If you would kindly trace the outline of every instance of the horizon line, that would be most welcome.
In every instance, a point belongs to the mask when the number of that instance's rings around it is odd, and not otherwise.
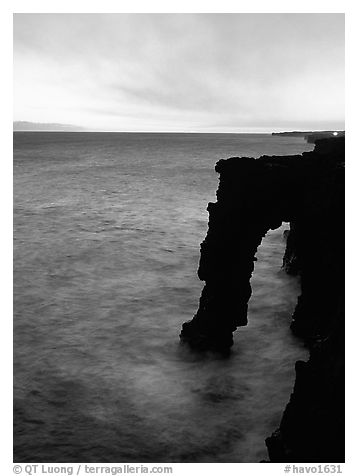
[[[91,130],[90,129],[84,130],[67,130],[45,129],[29,129],[25,130],[17,129],[13,129],[13,132],[45,132],[68,133],[127,133],[156,134],[171,134],[169,133],[178,134],[261,134],[284,133],[288,133],[295,132],[299,133],[318,132],[344,132],[346,129],[317,129],[305,130],[297,129],[285,130],[253,131],[240,131],[236,132],[228,131],[133,131],[111,130],[99,130],[95,129]]]

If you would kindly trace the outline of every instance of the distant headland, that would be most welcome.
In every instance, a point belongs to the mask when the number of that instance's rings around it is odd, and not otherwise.
[[[316,140],[326,138],[338,137],[345,136],[345,131],[339,130],[333,130],[329,131],[300,131],[278,132],[273,132],[272,135],[276,135],[292,137],[302,137],[309,143],[315,143]]]
[[[29,131],[63,132],[76,132],[85,131],[86,129],[82,127],[70,124],[52,123],[41,123],[26,121],[13,121],[13,132],[22,131]]]

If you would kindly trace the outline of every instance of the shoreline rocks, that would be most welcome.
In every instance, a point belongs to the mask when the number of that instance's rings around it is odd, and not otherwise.
[[[266,440],[271,462],[344,462],[344,140],[344,136],[317,140],[314,151],[292,156],[263,156],[258,159],[245,157],[221,160],[215,165],[220,177],[216,203],[208,203],[209,223],[207,236],[202,244],[198,275],[205,283],[197,312],[193,319],[183,324],[180,338],[194,349],[228,353],[233,343],[233,333],[238,327],[247,325],[247,307],[251,292],[250,279],[253,271],[256,251],[268,230],[278,228],[283,221],[291,224],[282,265],[288,273],[300,275],[301,289],[291,326],[293,332],[304,339],[310,350],[309,362],[296,362],[296,380],[292,395],[283,415],[279,429]]]

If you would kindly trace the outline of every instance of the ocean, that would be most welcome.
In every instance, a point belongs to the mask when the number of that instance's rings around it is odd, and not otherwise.
[[[299,291],[297,278],[286,275],[281,267],[285,244],[282,234],[289,224],[267,234],[258,250],[252,282],[253,294],[249,304],[249,326],[238,329],[230,358],[192,353],[178,341],[181,325],[195,315],[203,283],[197,278],[200,244],[207,232],[207,203],[214,200],[219,179],[213,168],[219,159],[233,156],[288,155],[313,149],[301,138],[252,134],[87,133],[14,132],[14,461],[20,462],[258,462],[268,458],[264,439],[277,428],[294,383],[294,361],[308,358],[303,344],[290,333],[289,324]]]

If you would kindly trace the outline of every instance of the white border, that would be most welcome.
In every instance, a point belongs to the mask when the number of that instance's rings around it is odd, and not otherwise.
[[[357,255],[357,189],[358,139],[355,134],[358,79],[356,61],[358,40],[357,36],[358,24],[357,9],[354,2],[342,1],[309,1],[303,0],[299,2],[277,1],[252,1],[248,2],[228,1],[155,1],[130,1],[124,2],[103,0],[99,1],[49,0],[23,1],[2,1],[0,20],[1,74],[1,155],[0,159],[1,195],[1,286],[1,370],[2,383],[1,390],[1,414],[0,471],[3,476],[13,474],[12,455],[12,159],[12,12],[99,12],[174,12],[258,12],[262,13],[291,12],[346,13],[346,91],[348,99],[346,113],[347,149],[347,251],[347,337],[347,404],[346,408],[347,418],[346,464],[343,470],[345,474],[358,474],[356,438],[358,429],[357,414],[357,373],[355,349],[358,337],[356,304],[357,286],[354,278],[358,268]],[[262,473],[275,475],[283,473],[284,465],[276,464],[175,464],[173,475],[188,473],[216,475],[219,470],[236,476],[241,473],[247,475]]]

